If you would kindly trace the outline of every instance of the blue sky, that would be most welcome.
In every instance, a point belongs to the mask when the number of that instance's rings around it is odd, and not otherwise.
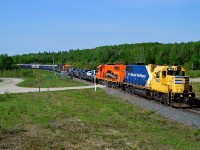
[[[200,40],[200,8],[199,10],[200,0],[0,0],[0,54],[8,53],[6,54],[11,55],[30,53],[36,53],[46,51],[54,51],[54,52],[80,48],[78,49],[91,48],[107,45],[116,45],[128,43],[154,42],[169,43],[181,42],[198,41]]]

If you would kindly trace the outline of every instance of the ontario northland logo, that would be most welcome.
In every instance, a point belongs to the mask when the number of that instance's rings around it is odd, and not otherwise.
[[[140,74],[128,73],[128,76],[137,77],[142,78],[146,78],[146,75]]]

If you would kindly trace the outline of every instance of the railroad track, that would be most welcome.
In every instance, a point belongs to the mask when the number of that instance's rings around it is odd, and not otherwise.
[[[190,114],[193,114],[200,117],[200,108],[189,108],[187,109],[181,109],[181,110]]]
[[[191,107],[186,104],[181,104],[180,106],[180,103],[174,103],[171,105],[164,105],[157,101],[148,99],[149,98],[142,97],[142,98],[152,102],[154,103],[161,104],[163,106],[174,108],[174,109],[179,110],[186,113],[194,115],[200,117],[200,108],[195,108]],[[89,82],[91,81],[83,80],[78,78],[74,78],[74,79],[79,81],[85,83],[92,85],[95,83]],[[126,93],[136,97],[140,97],[141,99],[141,96],[131,94],[127,92],[124,93]],[[113,89],[116,90],[118,89]]]

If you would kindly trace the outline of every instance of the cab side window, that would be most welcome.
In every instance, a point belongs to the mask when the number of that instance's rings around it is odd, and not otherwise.
[[[162,76],[163,78],[166,77],[166,71],[162,71]]]
[[[160,72],[156,72],[156,78],[159,78],[160,76]]]
[[[168,75],[173,75],[173,71],[168,71]]]

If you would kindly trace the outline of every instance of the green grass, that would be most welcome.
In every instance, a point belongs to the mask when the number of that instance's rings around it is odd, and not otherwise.
[[[192,82],[193,90],[195,93],[197,98],[200,99],[200,83],[198,82]]]
[[[123,101],[116,97],[108,95],[102,90],[98,89],[96,93],[93,89],[86,89],[84,90],[53,92],[30,93],[22,94],[10,94],[0,95],[0,148],[5,147],[15,148],[16,147],[26,149],[30,148],[35,149],[109,149],[183,149],[199,149],[200,145],[200,130],[191,128],[166,119],[160,116],[156,115],[154,111],[149,111],[142,109]]]
[[[12,70],[8,70],[0,71],[0,77],[15,77],[13,78],[19,77],[17,78],[24,77],[34,77],[33,70],[34,69],[16,69]]]
[[[60,75],[57,74],[55,77],[55,74],[53,72],[36,69],[17,69],[19,70],[7,71],[0,72],[0,76],[5,77],[22,77],[24,80],[24,82],[18,84],[18,86],[25,87],[33,87],[37,88],[39,87],[43,88],[56,87],[65,87],[82,86],[86,86],[87,84],[79,82],[69,79],[61,79]]]
[[[0,83],[1,82],[4,80],[0,79]]]
[[[21,69],[10,70],[4,71],[0,71],[0,77],[19,77],[34,78],[38,78],[47,77],[52,78],[54,75],[54,73],[49,71],[42,70],[36,69],[29,69],[19,68]]]
[[[200,77],[200,70],[190,70],[185,73],[192,78],[196,78]]]
[[[22,82],[18,84],[17,85],[17,86],[26,87],[32,87],[36,88],[39,87],[43,88],[54,87],[68,87],[81,86],[85,86],[89,84],[82,83],[71,79],[66,79],[56,78],[54,79],[53,75],[52,78],[36,78],[38,79],[32,78],[23,78],[25,79],[24,82]]]

